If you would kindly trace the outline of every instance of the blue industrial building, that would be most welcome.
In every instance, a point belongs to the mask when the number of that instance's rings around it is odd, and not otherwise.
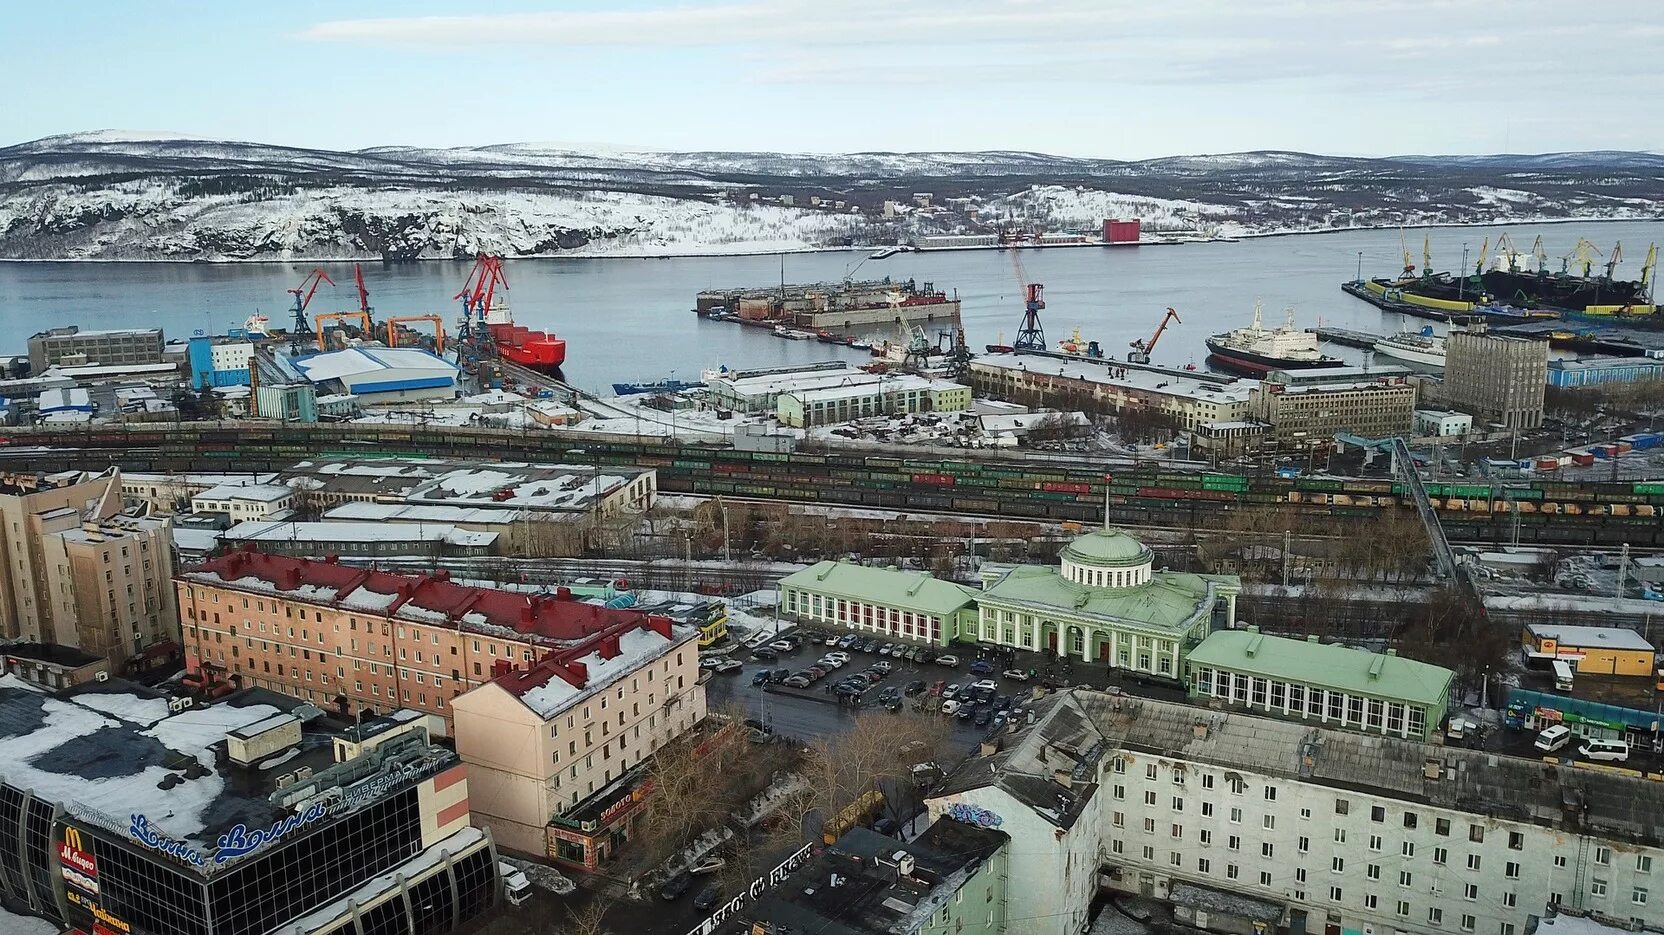
[[[1643,357],[1639,358],[1600,358],[1588,360],[1549,360],[1547,366],[1548,385],[1560,388],[1574,388],[1613,383],[1635,382],[1664,379],[1664,360]]]

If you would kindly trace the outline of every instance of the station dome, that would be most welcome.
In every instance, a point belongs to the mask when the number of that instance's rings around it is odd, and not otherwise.
[[[1062,574],[1066,579],[1088,587],[1126,588],[1141,585],[1150,579],[1154,554],[1141,542],[1118,530],[1105,529],[1079,536],[1062,551]]]

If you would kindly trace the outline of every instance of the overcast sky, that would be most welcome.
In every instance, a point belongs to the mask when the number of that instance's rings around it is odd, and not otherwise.
[[[72,4],[8,3],[0,79],[9,90],[0,114],[0,144],[71,131],[113,128],[324,147],[560,142],[651,148],[811,151],[1020,149],[1115,159],[1274,148],[1358,155],[1664,148],[1664,2],[1653,0],[815,0],[581,0],[564,3],[417,0],[240,2],[91,0]]]

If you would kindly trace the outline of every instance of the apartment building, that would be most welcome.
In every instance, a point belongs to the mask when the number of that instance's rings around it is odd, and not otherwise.
[[[507,659],[497,662],[492,679],[452,701],[457,749],[469,767],[475,812],[505,846],[590,871],[610,860],[622,844],[649,791],[643,787],[641,765],[657,751],[701,723],[707,714],[704,687],[698,682],[698,631],[664,617],[622,613],[605,627],[526,665]]]
[[[1453,405],[1509,429],[1533,429],[1541,426],[1546,385],[1548,380],[1548,341],[1488,334],[1485,325],[1476,323],[1463,330],[1452,330],[1448,336],[1444,394]]]
[[[185,658],[192,683],[210,694],[241,687],[261,687],[350,714],[375,713],[403,707],[439,716],[450,730],[453,699],[495,677],[494,667],[504,663],[525,664],[614,625],[639,619],[642,615],[571,600],[569,595],[552,597],[459,585],[443,570],[431,574],[405,575],[317,560],[242,550],[213,558],[174,577],[184,634]]]
[[[998,817],[1016,852],[1033,856],[1012,864],[1010,915],[1031,920],[1031,932],[1060,935],[1076,932],[1091,895],[1075,878],[1101,874],[1112,889],[1168,900],[1182,886],[1209,886],[1274,914],[1278,925],[1304,931],[1524,935],[1534,930],[1547,904],[1656,927],[1664,923],[1664,908],[1650,895],[1664,869],[1664,842],[1656,816],[1664,812],[1664,786],[1633,775],[1360,734],[1078,689],[1037,702],[1034,722],[997,735],[947,777],[927,802],[933,817],[967,806]]]
[[[166,519],[151,518],[144,507],[123,510],[120,472],[113,468],[99,475],[77,472],[52,475],[0,474],[0,558],[7,572],[0,576],[0,639],[55,644],[104,657],[117,672],[162,663],[178,653],[178,621],[168,579],[172,572],[171,528]]]
[[[135,329],[82,330],[78,326],[70,325],[36,333],[27,340],[27,349],[32,373],[40,374],[50,367],[61,363],[69,366],[98,365],[106,366],[156,364],[163,363],[163,331],[157,328]]]

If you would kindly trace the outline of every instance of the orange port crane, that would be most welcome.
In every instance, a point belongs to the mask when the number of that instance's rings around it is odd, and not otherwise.
[[[321,283],[335,284],[323,268],[314,268],[299,285],[286,291],[295,297],[292,310],[294,317],[293,335],[298,336],[311,333],[312,329],[305,316],[305,312]]]
[[[337,312],[322,313],[314,317],[317,330],[317,345],[320,351],[326,350],[324,320],[334,321],[339,327],[345,319],[356,319],[360,321],[363,335],[368,338],[372,332],[372,325],[369,315],[362,311],[343,311]]]
[[[1130,343],[1131,350],[1127,357],[1128,362],[1146,364],[1150,363],[1150,357],[1169,323],[1182,323],[1175,309],[1168,307],[1165,314],[1152,336],[1147,342],[1142,339],[1136,339]]]
[[[445,343],[445,334],[441,316],[434,314],[399,316],[391,317],[385,321],[386,333],[386,344],[391,348],[399,346],[397,340],[398,325],[406,322],[423,321],[432,323],[435,329],[435,348],[437,353],[443,355]]]

